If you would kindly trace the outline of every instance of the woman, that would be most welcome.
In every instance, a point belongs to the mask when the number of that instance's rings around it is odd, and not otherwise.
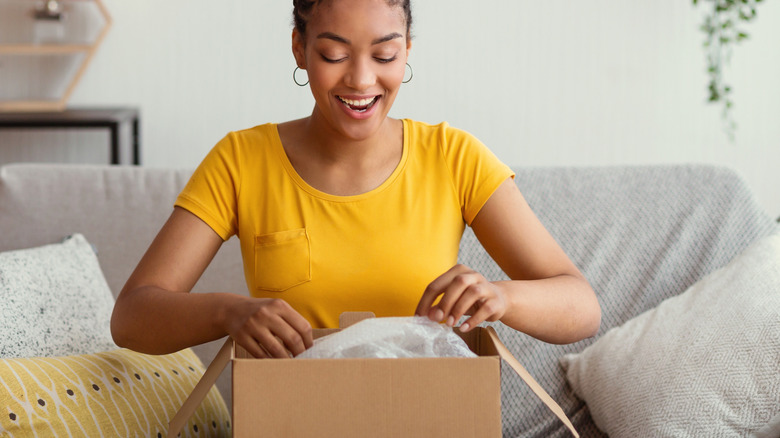
[[[118,297],[111,324],[116,344],[147,353],[167,353],[229,335],[257,358],[295,356],[312,345],[311,327],[335,326],[342,311],[371,310],[379,316],[421,315],[454,326],[463,315],[471,315],[459,328],[465,332],[483,321],[498,321],[547,342],[570,343],[595,334],[600,322],[600,308],[590,285],[536,218],[513,182],[514,174],[470,134],[449,127],[387,117],[403,81],[410,49],[411,16],[409,0],[295,0],[292,48],[298,69],[307,71],[315,106],[310,117],[279,124],[268,124],[229,134],[209,153],[179,197],[172,213]],[[240,238],[246,279],[252,297],[226,293],[188,294],[223,242],[235,234]],[[512,280],[492,282],[466,266],[456,265],[458,244],[465,224],[470,225],[487,251]]]

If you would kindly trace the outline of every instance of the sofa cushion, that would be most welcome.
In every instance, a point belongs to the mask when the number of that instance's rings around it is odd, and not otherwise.
[[[0,401],[0,435],[19,436],[145,437],[167,437],[168,424],[204,373],[203,364],[190,349],[167,355],[156,356],[120,349],[101,353],[50,358],[25,358],[0,360],[0,389],[4,394]],[[220,394],[214,386],[189,420],[181,436],[229,436],[231,431],[230,415]]]
[[[0,253],[0,340],[0,357],[55,356],[90,353],[116,348],[110,332],[110,320],[114,301],[93,250],[82,234],[75,234],[63,242],[30,249]]]
[[[760,240],[723,268],[708,275],[682,294],[666,300],[658,306],[611,330],[581,353],[564,356],[561,360],[575,393],[584,399],[597,426],[611,437],[711,436],[715,430],[717,436],[747,436],[766,426],[780,411],[780,233]]]

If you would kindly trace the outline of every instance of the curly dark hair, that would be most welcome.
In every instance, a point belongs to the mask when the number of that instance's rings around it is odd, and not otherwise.
[[[293,14],[294,26],[302,36],[306,36],[306,26],[313,8],[318,3],[327,1],[329,0],[293,0],[294,9]],[[404,12],[406,23],[407,37],[411,36],[412,15],[411,8],[411,0],[386,0],[387,4],[391,6],[401,6]]]

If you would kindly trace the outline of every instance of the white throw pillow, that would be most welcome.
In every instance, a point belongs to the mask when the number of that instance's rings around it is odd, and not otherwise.
[[[717,437],[748,436],[762,429],[767,430],[780,412],[780,233],[758,241],[726,266],[708,275],[683,293],[609,331],[581,353],[564,356],[561,361],[574,392],[585,401],[596,425],[612,438],[629,437]]]
[[[84,236],[77,234],[68,238],[62,243],[27,249],[0,253],[0,358],[74,355],[94,353],[117,348],[113,342],[110,331],[110,319],[114,302],[113,297],[100,268],[96,255]]]

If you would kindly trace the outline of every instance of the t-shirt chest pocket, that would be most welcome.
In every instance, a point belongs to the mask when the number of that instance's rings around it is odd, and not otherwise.
[[[260,290],[281,292],[311,280],[310,246],[308,234],[305,228],[302,228],[255,236],[255,280],[256,288]]]

